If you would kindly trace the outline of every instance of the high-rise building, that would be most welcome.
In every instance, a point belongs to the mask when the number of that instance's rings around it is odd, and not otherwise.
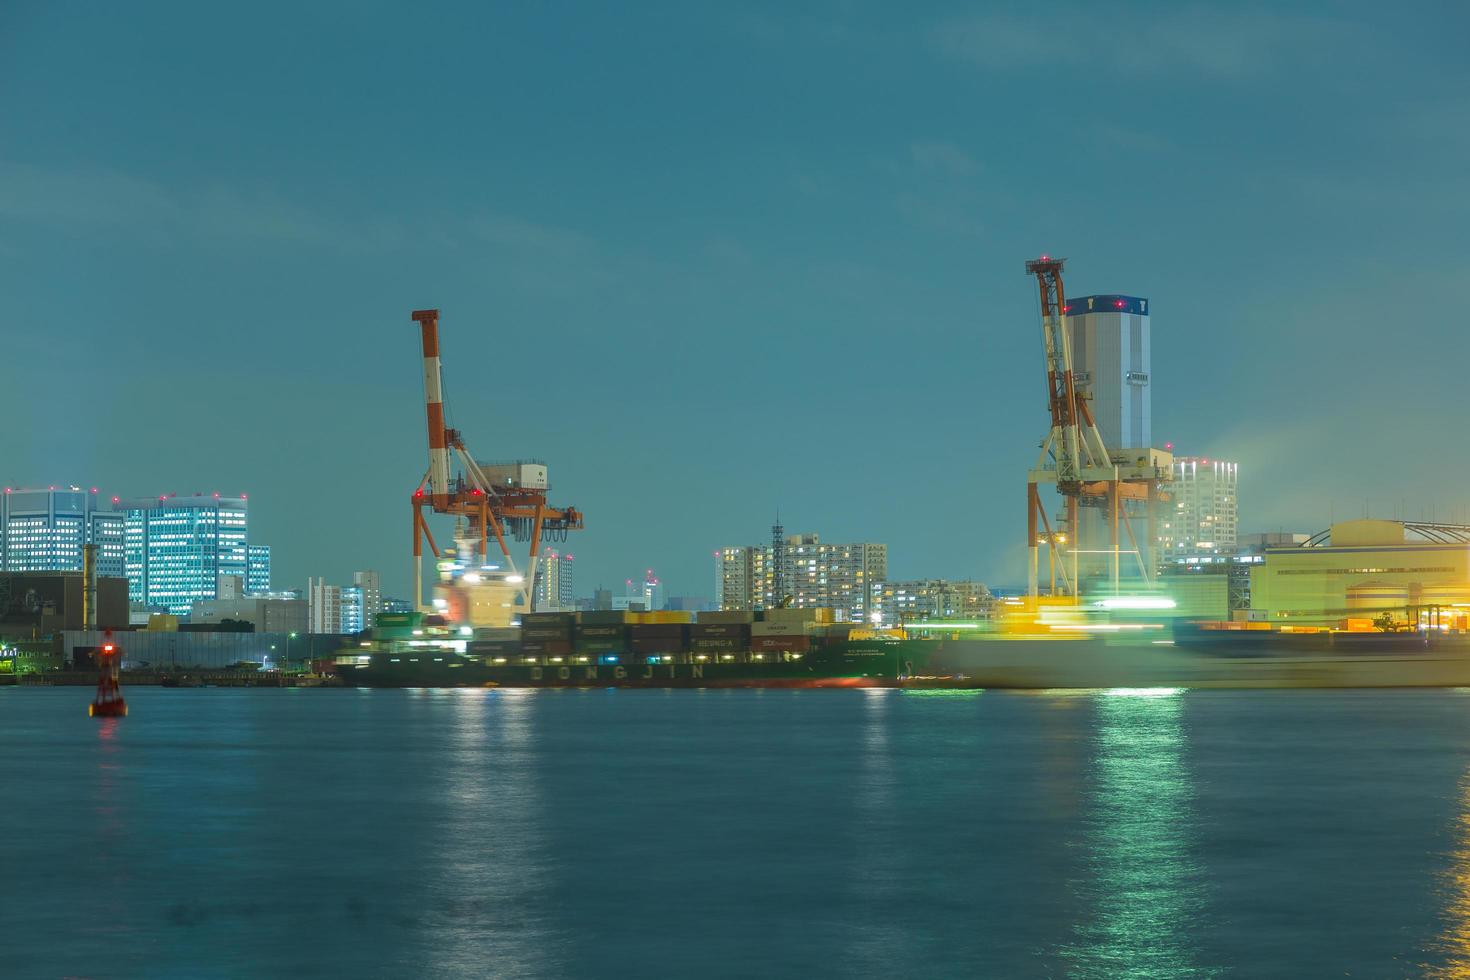
[[[335,633],[342,632],[343,612],[343,587],[327,584],[324,579],[309,578],[307,592],[308,614],[308,633]]]
[[[644,609],[648,611],[656,611],[663,610],[665,606],[665,588],[652,569],[647,569],[640,591],[644,601]]]
[[[1238,542],[1237,464],[1211,458],[1181,457],[1175,459],[1168,488],[1169,500],[1162,509],[1164,515],[1159,524],[1159,540],[1164,563],[1208,563],[1222,560],[1235,552]]]
[[[927,619],[943,619],[977,621],[988,620],[991,615],[994,598],[984,583],[972,581],[931,580],[883,583],[878,587],[879,597],[878,610],[881,614],[881,621],[886,624]]]
[[[802,534],[785,537],[780,546],[722,548],[717,554],[716,598],[721,609],[733,610],[777,607],[784,602],[799,608],[826,607],[835,609],[840,620],[865,621],[876,607],[878,586],[887,578],[887,546],[873,543],[824,544],[816,534]]]
[[[247,565],[246,588],[249,593],[267,593],[271,591],[270,546],[252,544],[247,546]]]
[[[534,584],[533,609],[539,611],[575,608],[575,598],[573,590],[573,555],[561,554],[552,548],[537,558],[536,580]]]
[[[130,600],[135,606],[162,607],[179,616],[187,613],[195,599],[214,599],[218,593],[218,581],[221,575],[239,575],[249,580],[247,499],[214,495],[181,496],[171,495],[132,501],[115,501],[113,507],[125,516],[125,563]]]
[[[1150,323],[1147,298],[1120,295],[1099,295],[1068,299],[1066,308],[1074,375],[1079,392],[1088,399],[1094,420],[1109,450],[1151,448],[1151,356]]]
[[[366,610],[365,589],[360,585],[342,586],[339,591],[340,599],[339,621],[337,632],[348,633],[362,632],[371,622]]]
[[[0,568],[9,571],[82,571],[83,547],[88,543],[96,546],[96,574],[101,577],[125,577],[123,515],[101,509],[97,488],[52,487],[45,489],[6,488],[0,500]]]
[[[353,584],[361,588],[363,593],[363,608],[364,628],[372,627],[378,614],[385,611],[379,573],[373,569],[353,572]]]
[[[752,559],[756,548],[748,547],[727,547],[714,552],[715,568],[715,608],[722,610],[752,610],[753,582]]]

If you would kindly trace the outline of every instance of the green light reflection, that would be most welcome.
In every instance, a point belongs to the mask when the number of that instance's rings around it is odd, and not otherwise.
[[[1073,976],[1150,978],[1208,976],[1218,972],[1196,964],[1190,927],[1204,906],[1204,892],[1193,857],[1193,788],[1183,753],[1184,739],[1181,721],[1184,702],[1179,689],[1115,689],[1097,698],[1098,729],[1088,834],[1087,876],[1077,888],[1090,914],[1075,927],[1076,941],[1061,950]]]

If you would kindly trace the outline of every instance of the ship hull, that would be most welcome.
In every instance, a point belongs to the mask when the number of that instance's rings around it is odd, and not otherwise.
[[[348,657],[337,665],[337,672],[346,686],[377,687],[551,687],[704,688],[733,687],[760,688],[853,688],[895,686],[919,668],[930,644],[914,640],[884,640],[833,644],[795,659],[760,658],[746,652],[726,662],[714,657],[702,661],[688,655],[650,662],[626,658],[626,662],[556,663],[493,663],[493,659],[468,656],[414,657],[398,653],[371,652]]]
[[[362,653],[337,666],[344,685],[365,687],[644,688],[855,688],[877,687],[958,689],[1245,688],[1470,687],[1470,638],[1413,634],[1297,638],[1239,633],[1232,636],[1177,635],[1171,639],[1019,638],[879,640],[829,644],[793,661],[758,661],[746,653],[733,662],[676,657],[674,662],[574,663],[495,663],[475,656],[414,657],[385,653]]]

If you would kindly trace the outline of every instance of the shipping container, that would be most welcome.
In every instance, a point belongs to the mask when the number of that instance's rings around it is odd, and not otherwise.
[[[753,611],[707,611],[697,613],[695,624],[748,624],[754,621],[755,615]]]
[[[568,626],[535,626],[522,628],[520,637],[524,640],[536,641],[547,640],[565,640],[570,641],[572,637],[572,627]]]
[[[710,638],[726,638],[737,639],[743,642],[751,635],[751,624],[696,623],[690,626],[691,639]]]
[[[621,638],[626,635],[628,627],[621,625],[588,625],[584,623],[575,629],[575,636],[579,638]]]
[[[799,652],[805,652],[811,648],[811,637],[807,635],[769,635],[752,638],[750,649],[755,652],[771,652],[776,651]]]
[[[518,641],[521,636],[521,630],[516,627],[479,627],[474,630],[474,639],[479,640],[511,640]]]
[[[742,639],[718,638],[697,638],[690,641],[690,650],[697,652],[736,652],[745,651],[749,646],[749,641]]]
[[[579,641],[574,644],[574,650],[578,653],[594,654],[626,652],[630,646],[621,639],[605,639],[603,640],[595,640]]]
[[[638,623],[637,626],[629,626],[628,631],[630,636],[688,636],[689,627],[681,623]]]
[[[578,612],[532,612],[521,614],[520,618],[522,626],[537,626],[564,625],[569,627],[578,621]]]
[[[467,644],[467,653],[476,656],[501,655],[513,655],[521,652],[521,642],[517,640],[475,640]]]
[[[571,641],[561,640],[546,640],[544,641],[523,641],[520,646],[520,654],[527,656],[570,656],[573,652]]]
[[[652,611],[630,614],[635,617],[635,622],[649,625],[672,624],[690,624],[693,620],[693,613],[686,611]]]
[[[751,623],[751,636],[810,634],[821,627],[813,621],[767,621]]]
[[[581,613],[579,621],[581,625],[586,626],[596,625],[600,626],[629,624],[637,621],[638,614],[624,611],[603,611],[585,611]]]
[[[670,654],[686,652],[689,648],[689,643],[686,637],[680,636],[668,636],[640,637],[636,635],[630,640],[630,647],[633,652],[641,654]]]

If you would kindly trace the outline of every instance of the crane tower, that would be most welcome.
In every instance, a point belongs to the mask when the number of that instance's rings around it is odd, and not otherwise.
[[[1156,503],[1163,497],[1159,487],[1169,476],[1172,454],[1154,449],[1116,453],[1108,449],[1074,377],[1063,273],[1065,260],[1044,255],[1025,263],[1025,271],[1037,280],[1051,424],[1034,468],[1028,473],[1027,543],[1029,556],[1028,596],[1039,595],[1039,547],[1048,544],[1054,595],[1059,574],[1064,595],[1080,597],[1079,554],[1100,552],[1108,555],[1113,591],[1119,588],[1121,558],[1120,529],[1126,533],[1143,582],[1151,583],[1154,569]],[[1109,535],[1107,550],[1085,546],[1079,511],[1080,506],[1104,508]],[[1065,503],[1065,513],[1057,527],[1052,526],[1038,486],[1053,483]],[[1146,539],[1140,547],[1130,518],[1130,504],[1144,508],[1147,524]]]
[[[494,565],[509,571],[506,581],[514,584],[519,606],[530,612],[540,543],[544,540],[564,540],[567,532],[583,528],[583,515],[573,507],[553,507],[547,504],[547,471],[544,464],[534,460],[493,463],[478,462],[469,452],[459,430],[447,426],[438,333],[439,310],[414,310],[412,317],[421,327],[429,458],[428,469],[411,497],[414,607],[423,608],[422,560],[425,541],[436,558],[444,557],[430,532],[424,510],[456,517],[456,543],[470,574],[490,561],[490,542],[493,538],[500,557]],[[507,539],[529,543],[525,574],[519,574]]]

